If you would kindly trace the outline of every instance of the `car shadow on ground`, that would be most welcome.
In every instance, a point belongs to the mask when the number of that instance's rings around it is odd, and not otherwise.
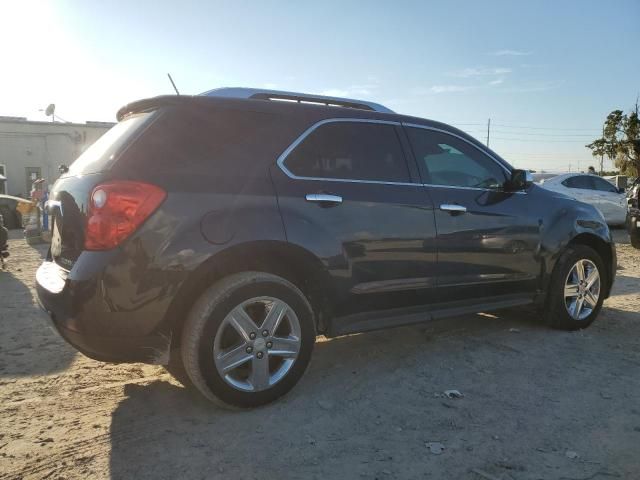
[[[322,479],[330,471],[345,479],[358,474],[334,466],[358,459],[380,466],[373,457],[379,456],[370,430],[379,430],[373,436],[384,435],[392,416],[398,422],[404,422],[402,402],[410,403],[410,410],[422,410],[426,398],[433,399],[432,384],[448,384],[449,366],[443,364],[442,358],[451,358],[452,344],[462,357],[479,342],[493,346],[502,354],[514,355],[517,349],[503,340],[520,331],[543,332],[548,329],[540,324],[535,311],[517,314],[513,310],[491,315],[472,315],[413,326],[331,339],[319,338],[309,371],[289,395],[270,405],[247,411],[226,411],[201,400],[196,393],[166,381],[155,381],[147,385],[128,384],[125,388],[126,398],[119,404],[112,415],[110,465],[112,478],[259,478],[313,478],[308,473],[316,470]],[[407,389],[399,403],[388,385],[398,381]],[[334,452],[334,445],[345,443],[351,451]],[[421,377],[419,382],[411,382],[412,370]],[[328,462],[333,466],[320,467],[319,462]]]
[[[24,264],[25,259],[11,247],[14,242],[20,238],[21,230],[12,230],[9,249],[11,255],[8,259],[6,271],[0,271],[0,377],[24,377],[43,374],[48,374],[65,370],[71,363],[77,353],[49,328],[46,314],[38,307],[34,292],[28,282],[33,281],[31,277],[25,278],[25,274],[33,272],[33,265]],[[47,246],[40,244],[31,247],[38,252],[38,262],[46,256]],[[33,263],[33,255],[29,255],[29,259]]]
[[[637,467],[637,433],[632,427],[640,428],[640,413],[632,399],[640,395],[640,386],[632,380],[640,359],[628,356],[638,336],[638,313],[607,308],[594,327],[580,332],[554,331],[541,324],[535,310],[514,309],[490,315],[472,315],[421,325],[318,341],[310,369],[290,394],[271,405],[248,411],[227,411],[209,404],[188,390],[161,379],[146,385],[130,384],[125,387],[126,398],[119,403],[111,416],[110,478],[476,478],[473,468],[504,479],[503,473],[526,474],[526,478],[594,478],[596,470],[624,479]],[[433,440],[447,445],[443,455],[434,456],[424,444]],[[585,453],[585,461],[575,462],[564,454],[567,448]],[[466,397],[453,401],[442,394],[445,389],[459,389]],[[607,437],[615,434],[615,442],[601,442]],[[621,366],[622,371],[611,371],[612,363]],[[610,391],[626,392],[616,397]]]
[[[621,244],[630,244],[629,234],[625,227],[610,227],[610,231],[613,238],[616,243]]]
[[[625,270],[621,270],[617,273],[616,277],[612,292],[612,296],[634,294],[640,294],[640,283],[637,277],[632,277],[620,274],[620,272]],[[640,260],[640,254],[639,256],[639,262]]]

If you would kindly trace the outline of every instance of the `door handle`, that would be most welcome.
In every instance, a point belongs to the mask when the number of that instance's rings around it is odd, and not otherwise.
[[[452,214],[462,214],[467,212],[467,208],[461,205],[455,204],[441,204],[440,206],[440,210],[449,212]]]
[[[307,194],[305,198],[309,202],[326,203],[337,204],[341,204],[343,200],[341,196],[330,194],[320,193],[315,194]]]

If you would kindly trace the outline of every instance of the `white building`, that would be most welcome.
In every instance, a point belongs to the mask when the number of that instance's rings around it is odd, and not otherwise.
[[[62,164],[69,165],[89,146],[108,130],[114,124],[103,122],[70,123],[29,121],[22,117],[0,117],[0,175],[6,177],[5,181],[0,180],[0,193],[28,197],[32,181],[38,178],[44,178],[47,185],[51,185],[59,176],[58,166]]]

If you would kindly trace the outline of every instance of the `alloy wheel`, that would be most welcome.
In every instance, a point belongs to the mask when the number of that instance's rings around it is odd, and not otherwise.
[[[574,320],[585,320],[593,311],[597,305],[600,294],[601,281],[598,269],[592,261],[587,259],[581,259],[576,262],[569,272],[566,279],[564,289],[564,298],[567,311]]]
[[[299,320],[292,308],[285,302],[276,298],[267,296],[251,298],[233,308],[220,324],[215,338],[213,352],[216,369],[225,382],[240,391],[255,392],[268,389],[285,377],[295,362],[301,347],[301,329]]]

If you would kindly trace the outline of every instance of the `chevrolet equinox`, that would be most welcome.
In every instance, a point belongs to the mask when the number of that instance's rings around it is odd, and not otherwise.
[[[36,274],[38,298],[58,333],[83,354],[105,362],[143,362],[160,364],[220,406],[247,408],[269,403],[289,391],[306,371],[318,333],[329,337],[421,322],[460,314],[531,305],[538,308],[549,326],[569,330],[585,328],[595,320],[615,278],[616,252],[607,224],[596,208],[534,185],[528,171],[515,169],[497,154],[457,128],[439,122],[397,114],[380,105],[359,100],[227,87],[195,96],[163,96],[137,101],[118,110],[118,123],[70,166],[54,185],[46,208],[52,217],[52,241],[48,255]]]

